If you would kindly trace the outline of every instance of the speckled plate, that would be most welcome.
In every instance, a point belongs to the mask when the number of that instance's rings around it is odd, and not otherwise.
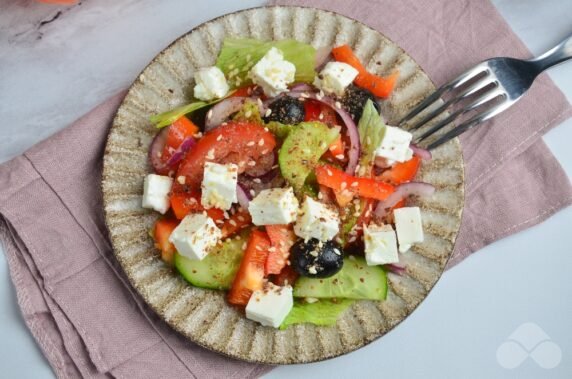
[[[159,214],[141,208],[144,176],[151,171],[147,159],[149,144],[157,131],[148,121],[150,115],[165,111],[188,102],[193,86],[193,74],[198,68],[213,65],[225,36],[250,37],[264,40],[294,38],[317,47],[348,43],[371,71],[383,74],[399,69],[400,75],[396,90],[381,108],[390,125],[435,88],[422,69],[401,48],[378,32],[356,21],[334,13],[310,8],[290,7],[263,7],[238,12],[220,17],[197,27],[177,40],[158,55],[135,80],[118,111],[109,135],[105,152],[102,184],[106,219],[116,256],[133,285],[145,300],[168,324],[194,342],[212,350],[243,360],[273,364],[285,364],[318,361],[350,352],[382,336],[408,316],[427,295],[442,273],[451,254],[460,225],[463,202],[464,174],[460,144],[454,140],[434,151],[434,159],[423,165],[418,179],[434,184],[437,190],[434,196],[416,202],[421,208],[426,242],[414,246],[410,251],[399,256],[407,268],[404,276],[389,275],[389,293],[385,302],[358,301],[341,316],[334,327],[319,327],[307,324],[296,325],[282,331],[262,326],[247,319],[239,312],[225,303],[223,292],[192,287],[161,261],[148,232]]]

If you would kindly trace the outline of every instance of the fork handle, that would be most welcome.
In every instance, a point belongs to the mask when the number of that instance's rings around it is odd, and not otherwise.
[[[531,62],[535,63],[539,71],[539,73],[551,67],[561,63],[572,58],[572,35],[570,35],[553,48],[541,55],[536,58],[532,59]]]

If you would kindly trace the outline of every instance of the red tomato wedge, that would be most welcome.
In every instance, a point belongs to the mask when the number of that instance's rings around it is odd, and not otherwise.
[[[244,210],[240,210],[229,216],[229,220],[225,220],[221,228],[222,234],[222,238],[230,237],[251,224],[251,218],[250,213]]]
[[[330,126],[339,125],[336,111],[330,107],[323,104],[315,100],[306,100],[304,103],[305,117],[305,121],[317,121],[322,122]]]
[[[318,183],[325,186],[333,189],[337,196],[352,196],[356,194],[362,197],[380,200],[385,200],[390,194],[394,192],[394,187],[389,184],[369,178],[360,178],[352,176],[339,169],[329,165],[319,165],[315,170]]]
[[[329,149],[333,156],[337,158],[339,155],[343,155],[344,153],[344,143],[343,143],[341,135],[337,135],[339,136],[330,144]]]
[[[229,97],[248,97],[252,95],[252,91],[256,88],[256,85],[249,85],[251,86],[247,86],[236,89]]]
[[[271,246],[265,266],[265,275],[274,274],[279,274],[286,265],[290,254],[290,249],[296,240],[296,237],[291,227],[287,225],[267,225],[266,230],[271,242]]]
[[[175,247],[170,241],[169,243],[169,238],[172,232],[177,226],[180,222],[178,220],[167,218],[163,218],[158,220],[155,224],[153,233],[155,241],[155,247],[161,251],[161,256],[162,260],[169,264],[172,264],[175,251],[176,251]]]
[[[272,282],[277,285],[282,286],[288,285],[293,286],[299,275],[291,266],[288,265],[284,267],[280,273],[272,278]]]
[[[420,157],[414,156],[409,160],[402,163],[396,163],[389,169],[381,173],[381,175],[377,176],[377,179],[387,182],[394,185],[398,185],[403,183],[408,182],[414,179],[418,171],[421,161]]]
[[[201,198],[201,195],[199,191],[191,191],[187,193],[174,193],[170,195],[170,199],[171,207],[177,219],[183,219],[187,214],[199,212],[203,210],[203,208],[200,202]]]
[[[259,230],[253,230],[250,235],[247,245],[246,250],[237,273],[227,297],[229,303],[237,305],[246,305],[251,297],[253,291],[261,289],[263,285],[265,263],[267,259],[269,250],[271,246],[270,241],[266,233]]]
[[[259,124],[246,122],[229,122],[225,125],[222,125],[206,133],[186,155],[178,170],[176,177],[185,176],[185,186],[176,181],[172,191],[176,193],[199,188],[203,177],[204,165],[206,161],[215,162],[234,163],[239,165],[239,172],[243,172],[249,162],[257,163],[260,157],[266,154],[273,154],[273,150],[276,145],[274,135]]]
[[[358,70],[358,74],[354,81],[357,86],[368,90],[378,97],[387,98],[394,89],[399,73],[395,72],[386,77],[382,77],[369,73],[348,45],[342,45],[332,49],[332,54],[335,60],[341,62],[348,64]]]

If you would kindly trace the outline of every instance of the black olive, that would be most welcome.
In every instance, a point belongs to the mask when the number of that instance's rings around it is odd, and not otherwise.
[[[367,90],[351,85],[345,91],[344,95],[342,99],[342,103],[344,107],[350,114],[355,121],[359,121],[363,112],[363,109],[368,99],[372,100],[373,104],[379,114],[381,110],[376,98],[372,93]]]
[[[302,276],[320,278],[330,277],[340,271],[343,265],[343,260],[342,247],[333,241],[322,242],[313,238],[308,241],[298,240],[291,249],[291,255],[290,259],[292,267]]]
[[[273,121],[277,121],[284,124],[293,125],[304,121],[305,113],[304,104],[298,99],[288,96],[283,96],[272,102],[269,106],[271,113],[263,118],[265,122]]]

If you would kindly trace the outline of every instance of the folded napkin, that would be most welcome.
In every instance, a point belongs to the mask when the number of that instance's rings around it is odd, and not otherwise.
[[[120,93],[67,128],[18,157],[0,166],[0,236],[24,319],[58,377],[197,378],[257,377],[272,368],[232,360],[200,348],[170,329],[147,307],[129,284],[113,256],[102,213],[102,197],[100,189],[101,165],[106,135],[112,118],[125,93]],[[510,112],[462,139],[466,163],[467,195],[463,222],[452,262],[457,263],[470,253],[499,238],[539,222],[572,202],[572,190],[567,176],[539,138],[547,130],[571,115],[570,105],[545,75],[533,87],[529,94]],[[457,72],[486,57],[496,55],[528,56],[528,52],[488,1],[459,0],[454,2],[425,1],[382,1],[314,0],[309,2],[287,1],[334,10],[360,20],[383,32],[411,53],[438,84],[447,80],[452,72]]]

